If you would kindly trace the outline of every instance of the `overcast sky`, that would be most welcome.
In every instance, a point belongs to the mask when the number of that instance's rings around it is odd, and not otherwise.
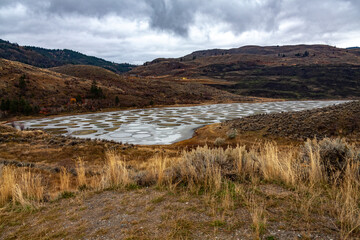
[[[127,62],[139,64],[160,57],[179,57],[197,50],[216,48],[232,48],[248,45],[283,45],[304,43],[309,44],[317,43],[333,45],[340,47],[360,46],[360,0],[0,0],[0,38],[23,45],[29,45],[55,49],[70,49],[116,62]]]

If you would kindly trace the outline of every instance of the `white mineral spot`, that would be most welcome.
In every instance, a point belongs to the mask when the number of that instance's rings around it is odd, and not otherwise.
[[[103,113],[97,113],[72,116],[50,118],[22,121],[26,128],[34,128],[51,129],[50,131],[67,135],[81,134],[75,137],[107,139],[125,143],[129,143],[146,145],[165,144],[169,144],[186,139],[191,138],[195,129],[204,125],[256,114],[304,110],[328,106],[345,102],[346,101],[290,101],[286,102],[250,103],[215,104],[203,106],[183,107],[175,107],[131,110]]]

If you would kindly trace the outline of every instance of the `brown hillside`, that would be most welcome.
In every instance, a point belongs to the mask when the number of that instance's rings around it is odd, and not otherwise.
[[[132,70],[129,74],[135,74],[141,76],[165,76],[182,81],[204,83],[225,91],[243,96],[254,96],[258,97],[292,99],[296,100],[305,99],[356,98],[360,97],[360,87],[358,83],[360,79],[360,55],[358,49],[345,49],[324,45],[298,45],[294,46],[272,46],[268,47],[250,46],[226,50],[218,49],[198,51],[177,59],[156,59]]]
[[[250,146],[257,142],[265,141],[275,141],[280,145],[285,145],[302,143],[304,140],[316,138],[320,140],[328,137],[332,138],[337,137],[346,138],[355,144],[360,145],[360,101],[353,101],[323,108],[294,112],[289,112],[265,114],[259,114],[245,117],[216,124],[212,124],[196,130],[196,135],[191,139],[186,140],[173,144],[176,146],[193,145],[195,146],[201,144],[211,146],[215,143],[217,138],[223,139],[223,146],[230,145],[245,144]]]
[[[193,83],[176,83],[166,80],[137,78],[120,76],[102,68],[90,66],[69,66],[54,68],[57,72],[3,59],[0,59],[0,91],[1,95],[0,100],[18,98],[22,93],[19,86],[19,80],[21,76],[25,75],[26,86],[26,90],[23,96],[30,104],[38,106],[41,108],[48,108],[51,113],[55,113],[64,111],[85,110],[94,110],[106,107],[143,107],[149,105],[189,104],[209,102],[252,101],[256,101],[256,98],[242,97],[220,90],[210,87]],[[106,98],[92,99],[88,97],[93,80],[96,80],[97,86],[101,88]],[[78,102],[77,104],[69,105],[70,98],[74,98],[77,96],[82,96],[82,102]],[[120,99],[117,105],[115,99],[116,96]]]
[[[122,78],[117,74],[109,70],[100,67],[88,65],[66,65],[58,67],[50,68],[51,71],[53,71],[64,74],[76,77],[82,78],[86,78],[92,80],[99,80],[104,79],[108,80],[117,81],[124,78]]]
[[[45,107],[54,107],[63,105],[67,103],[71,97],[75,97],[77,95],[82,95],[86,93],[86,89],[90,89],[91,82],[90,80],[75,78],[45,69],[35,67],[18,62],[0,59],[0,90],[2,99],[13,99],[22,95],[18,85],[19,79],[22,75],[25,75],[26,87],[26,91],[22,97],[26,98],[33,104]]]
[[[360,57],[357,51],[345,49],[324,45],[296,45],[294,46],[271,46],[267,47],[253,46],[247,46],[228,50],[220,49],[197,51],[180,58],[168,59],[156,59],[132,70],[130,73],[142,75],[162,75],[166,74],[177,75],[202,75],[202,68],[216,64],[237,64],[241,63],[245,66],[285,66],[318,64],[322,65],[337,64],[348,64],[359,65],[360,61]],[[307,51],[309,55],[305,57],[302,55]]]

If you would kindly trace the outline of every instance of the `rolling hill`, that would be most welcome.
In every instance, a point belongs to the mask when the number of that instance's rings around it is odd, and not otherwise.
[[[130,70],[135,66],[130,64],[124,63],[121,64],[110,62],[100,58],[89,56],[83,54],[78,52],[66,49],[62,50],[53,50],[36,47],[26,46],[20,46],[0,39],[0,58],[16,61],[42,68],[47,68],[65,65],[69,64],[80,65],[89,65],[98,66],[112,71],[117,73],[121,73],[126,72]]]
[[[360,97],[360,55],[358,49],[345,49],[324,45],[297,45],[293,46],[272,46],[268,47],[250,46],[226,50],[220,49],[197,51],[183,57],[171,59],[156,59],[132,70],[130,73],[142,76],[170,76],[176,79],[187,79],[187,81],[202,82],[206,79],[213,86],[229,92],[241,95],[276,98],[299,99],[355,98]]]
[[[80,65],[68,65],[51,69],[39,68],[18,62],[0,59],[0,99],[3,112],[9,112],[13,114],[23,113],[22,105],[26,102],[34,109],[35,107],[48,113],[52,113],[97,110],[102,108],[117,107],[144,107],[152,105],[159,105],[212,103],[238,101],[247,101],[249,102],[261,100],[257,98],[243,97],[229,93],[225,91],[195,83],[176,83],[172,81],[131,77],[116,74],[108,70],[99,67]]]

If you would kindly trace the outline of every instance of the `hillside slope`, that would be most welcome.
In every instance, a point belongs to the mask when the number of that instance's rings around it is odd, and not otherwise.
[[[276,98],[299,99],[316,99],[339,98],[360,97],[360,57],[358,49],[344,49],[323,45],[298,45],[294,46],[276,46],[270,47],[248,46],[235,49],[224,50],[218,49],[198,51],[177,59],[156,59],[132,70],[130,73],[145,76],[158,76],[165,75],[180,79],[185,78],[191,78],[195,83],[201,79],[208,79],[219,84],[211,84],[220,89],[241,95]]]
[[[28,101],[33,107],[38,106],[40,110],[44,108],[51,113],[65,112],[74,111],[95,110],[108,107],[143,107],[151,105],[188,104],[211,102],[210,103],[236,101],[256,101],[260,99],[246,97],[242,97],[214,88],[194,83],[176,83],[164,80],[150,80],[139,78],[122,76],[102,68],[91,66],[66,66],[54,69],[67,74],[60,73],[46,69],[39,68],[17,62],[0,59],[0,101],[5,102],[10,99],[9,105],[21,99]],[[76,97],[76,101],[70,99]]]
[[[9,60],[18,61],[27,64],[39,67],[46,68],[65,65],[68,64],[75,64],[92,65],[102,67],[117,73],[127,72],[136,66],[125,63],[121,64],[110,62],[100,58],[85,55],[81,53],[74,51],[66,49],[62,50],[53,50],[36,47],[26,46],[20,46],[0,39],[0,58],[4,58]]]

